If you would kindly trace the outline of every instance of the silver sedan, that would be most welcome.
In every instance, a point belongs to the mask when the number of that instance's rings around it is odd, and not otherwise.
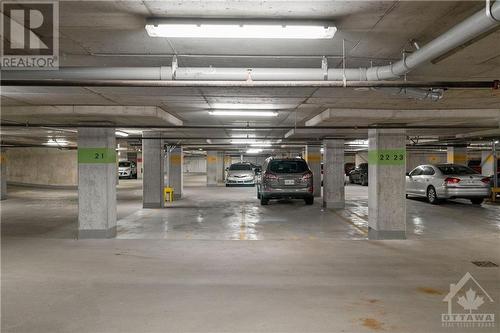
[[[406,181],[406,196],[417,196],[426,197],[430,203],[435,204],[439,203],[443,199],[450,199],[461,198],[470,199],[473,204],[481,204],[485,198],[490,197],[490,179],[481,175],[465,165],[453,164],[439,164],[435,165],[420,165],[407,174]]]

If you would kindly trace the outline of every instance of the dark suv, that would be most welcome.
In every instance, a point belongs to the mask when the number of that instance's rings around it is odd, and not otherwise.
[[[272,157],[267,159],[263,165],[261,175],[257,187],[257,196],[260,200],[262,205],[267,205],[270,199],[290,198],[299,199],[304,199],[307,205],[311,205],[314,203],[313,188],[313,175],[308,166],[307,162],[301,158],[274,158]]]
[[[352,170],[349,174],[349,182],[355,184],[359,184],[365,186],[369,185],[368,184],[368,163],[360,163],[359,166]]]

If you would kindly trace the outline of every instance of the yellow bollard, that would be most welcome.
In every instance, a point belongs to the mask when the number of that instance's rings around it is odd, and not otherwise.
[[[173,195],[174,189],[170,187],[164,187],[164,201],[167,201],[167,193],[168,195],[169,201],[172,202],[173,200]]]

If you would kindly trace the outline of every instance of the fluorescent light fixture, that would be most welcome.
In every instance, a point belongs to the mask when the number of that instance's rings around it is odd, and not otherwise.
[[[44,145],[53,146],[67,146],[69,142],[64,139],[49,139],[49,141]]]
[[[121,137],[128,137],[129,135],[129,134],[123,131],[115,131],[115,135]]]
[[[213,111],[209,111],[210,116],[211,115],[218,116],[233,116],[252,117],[274,117],[278,116],[278,112],[270,111],[243,111],[221,110],[215,110]]]
[[[198,19],[194,20],[186,19],[149,19],[146,24],[145,28],[149,36],[154,37],[187,38],[234,38],[239,39],[246,38],[269,39],[273,38],[280,39],[329,39],[333,38],[337,28],[330,23],[322,22],[291,22],[269,21],[241,20],[207,19]]]
[[[261,143],[256,143],[249,145],[252,147],[271,147],[272,145],[271,143],[267,142],[259,142]]]
[[[263,150],[261,149],[251,148],[247,150],[246,153],[249,154],[257,154],[262,152]]]
[[[255,138],[256,136],[255,134],[243,133],[241,134],[231,134],[231,137],[234,138]]]
[[[235,140],[231,140],[231,144],[251,144],[256,143],[256,140],[254,139],[233,139]]]

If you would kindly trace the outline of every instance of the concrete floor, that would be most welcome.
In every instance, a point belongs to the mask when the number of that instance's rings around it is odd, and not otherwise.
[[[441,328],[440,316],[448,309],[443,300],[451,283],[455,283],[469,271],[496,302],[483,305],[480,309],[500,316],[500,269],[474,267],[472,260],[490,260],[500,264],[500,206],[475,207],[464,201],[455,201],[434,207],[421,200],[407,200],[409,241],[366,241],[367,187],[346,186],[347,208],[338,212],[322,211],[319,200],[312,206],[305,206],[302,201],[273,201],[270,206],[260,207],[253,188],[207,188],[200,185],[201,178],[187,178],[184,199],[163,210],[142,209],[140,181],[120,181],[118,192],[118,239],[111,240],[74,240],[77,214],[77,196],[75,190],[47,190],[19,187],[9,187],[9,200],[1,202],[2,252],[2,332],[374,332],[378,331],[399,332],[498,332],[498,327],[475,329]],[[235,242],[230,240],[254,240],[260,241]]]

